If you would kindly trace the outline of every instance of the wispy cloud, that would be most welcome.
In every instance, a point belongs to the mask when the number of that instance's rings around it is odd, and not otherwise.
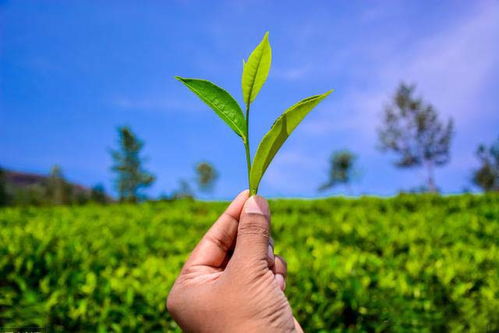
[[[489,6],[482,5],[476,14],[464,20],[444,33],[424,41],[416,49],[416,55],[404,73],[407,77],[412,78],[417,82],[421,82],[421,90],[439,105],[444,113],[451,114],[459,119],[463,127],[467,125],[466,121],[479,105],[481,97],[488,90],[492,73],[499,68],[499,2],[490,2]],[[392,69],[392,76],[402,68],[401,63]]]
[[[109,101],[111,105],[120,109],[134,111],[163,112],[196,112],[202,109],[203,105],[196,104],[191,101],[187,101],[164,97],[153,97],[155,96],[142,97],[116,96]]]
[[[316,160],[311,158],[302,152],[297,150],[282,150],[270,166],[265,175],[262,181],[268,187],[289,193],[298,193],[304,189],[309,190],[310,186],[310,180],[303,177],[296,177],[296,170],[306,174],[311,174],[312,172],[317,166]]]
[[[324,108],[321,117],[313,123],[308,125],[309,132],[320,134],[339,127],[355,127],[361,132],[372,130],[384,102],[388,101],[396,86],[402,80],[417,83],[419,91],[445,114],[454,116],[463,126],[467,126],[465,120],[479,108],[480,95],[489,90],[491,73],[499,68],[499,5],[491,5],[492,9],[483,5],[474,15],[465,18],[451,26],[445,31],[413,45],[408,44],[408,50],[400,52],[392,51],[391,56],[387,54],[367,68],[363,68],[363,88],[354,88],[338,102],[330,103],[337,108],[349,110],[349,115],[338,124],[337,117],[331,117]],[[375,48],[390,48],[383,44],[383,40],[377,40]],[[367,79],[371,84],[365,84]]]
[[[388,38],[381,38],[364,46],[373,55],[369,64],[356,69],[354,73],[356,77],[347,93],[338,94],[321,105],[312,119],[305,121],[302,127],[305,135],[312,138],[326,140],[341,133],[343,142],[348,142],[348,147],[366,156],[374,157],[379,154],[376,149],[376,129],[383,106],[388,102],[400,80],[418,84],[417,90],[427,100],[433,103],[442,113],[444,118],[453,117],[456,122],[460,149],[454,151],[454,158],[451,163],[450,172],[460,172],[465,175],[474,164],[473,148],[483,139],[477,137],[484,124],[477,124],[478,120],[484,122],[497,120],[497,105],[491,105],[491,100],[483,97],[489,96],[494,89],[492,79],[498,74],[499,66],[499,1],[478,6],[466,16],[455,21],[440,32],[412,43],[406,43],[402,50]],[[277,188],[301,189],[308,188],[306,184],[293,184],[297,173],[320,173],[323,166],[311,165],[305,161],[318,161],[315,152],[303,150],[296,146],[294,151],[286,151],[286,155],[276,157],[276,169],[270,169],[267,181]],[[289,174],[284,171],[276,171],[281,170],[294,170],[294,174]]]
[[[311,69],[311,65],[306,65],[302,67],[289,68],[287,69],[277,67],[277,68],[272,69],[272,74],[274,78],[285,80],[293,81],[298,80],[304,77],[309,73]]]

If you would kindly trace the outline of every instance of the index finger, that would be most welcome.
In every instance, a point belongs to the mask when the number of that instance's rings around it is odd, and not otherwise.
[[[245,190],[238,195],[231,203],[226,210],[218,219],[207,232],[195,248],[184,266],[184,269],[188,267],[197,265],[208,266],[217,268],[221,266],[228,252],[234,244],[236,239],[240,214],[243,206],[249,196],[249,191]]]

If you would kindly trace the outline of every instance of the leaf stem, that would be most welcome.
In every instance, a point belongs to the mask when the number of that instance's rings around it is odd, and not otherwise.
[[[246,132],[247,130],[246,136],[246,140],[244,141],[246,157],[247,165],[248,186],[250,189],[250,195],[252,195],[256,193],[252,193],[250,180],[251,168],[251,157],[250,152],[249,131],[249,113],[250,109],[249,102],[246,108]]]

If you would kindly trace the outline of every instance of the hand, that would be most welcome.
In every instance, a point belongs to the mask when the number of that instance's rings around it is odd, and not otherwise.
[[[260,196],[249,197],[248,190],[239,194],[201,240],[191,254],[171,290],[167,300],[168,311],[183,330],[189,332],[303,332],[300,326],[293,316],[291,308],[283,291],[285,289],[286,263],[281,257],[274,255],[269,234],[270,213],[267,202]]]

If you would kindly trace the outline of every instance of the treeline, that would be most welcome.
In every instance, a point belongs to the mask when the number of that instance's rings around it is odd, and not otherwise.
[[[397,157],[393,163],[398,168],[424,168],[426,172],[426,180],[420,187],[408,190],[410,192],[439,192],[434,175],[435,168],[444,166],[450,161],[452,140],[455,133],[453,119],[443,121],[434,106],[415,95],[415,86],[401,83],[395,93],[390,103],[385,106],[378,132],[378,148],[383,152],[388,152]],[[499,138],[489,146],[482,144],[476,149],[476,156],[480,165],[478,169],[472,170],[471,175],[471,183],[486,192],[493,191],[499,191]],[[348,150],[340,150],[333,153],[330,160],[330,167],[327,181],[318,188],[320,192],[344,184],[348,190],[358,174],[356,166],[357,156]]]
[[[114,184],[119,197],[115,198],[108,194],[101,183],[89,188],[69,182],[65,177],[60,167],[55,165],[47,176],[19,173],[0,168],[0,206],[22,206],[79,205],[90,203],[105,204],[115,202],[129,202],[133,203],[146,200],[164,200],[193,199],[197,192],[209,193],[213,190],[218,174],[213,165],[205,161],[198,162],[194,169],[195,175],[192,180],[180,179],[178,188],[167,194],[162,194],[157,198],[152,198],[145,195],[142,191],[153,184],[155,180],[155,176],[144,168],[145,158],[140,154],[144,144],[129,127],[119,127],[118,132],[118,147],[110,151],[113,161],[111,169],[115,177]]]
[[[450,161],[452,140],[455,133],[454,123],[452,119],[443,120],[434,106],[415,95],[415,86],[401,83],[390,101],[383,110],[381,121],[377,129],[378,147],[381,151],[390,153],[397,158],[392,162],[396,168],[424,168],[426,172],[426,179],[420,187],[408,190],[410,192],[439,192],[434,173],[435,168],[444,166]],[[0,169],[0,205],[55,205],[95,203],[124,202],[135,202],[154,199],[146,197],[144,190],[153,184],[156,177],[144,167],[145,159],[142,155],[143,143],[129,127],[119,127],[117,147],[110,151],[113,162],[111,169],[114,175],[114,185],[118,198],[111,197],[100,184],[91,188],[87,188],[67,182],[59,166],[54,166],[48,177],[39,177],[38,181],[21,185],[7,181],[6,171]],[[335,150],[331,156],[326,181],[318,187],[318,191],[324,191],[343,185],[348,193],[352,194],[351,185],[359,177],[358,156],[349,149]],[[481,144],[475,152],[480,167],[470,172],[470,183],[484,191],[499,191],[499,138],[490,145]],[[161,194],[158,200],[174,200],[184,198],[195,198],[197,191],[208,193],[212,191],[219,174],[211,163],[202,160],[195,167],[193,180],[180,179],[178,188],[167,194]]]
[[[115,175],[114,183],[118,196],[118,200],[122,202],[136,202],[148,199],[143,192],[144,189],[152,185],[155,180],[155,176],[144,168],[144,163],[145,159],[141,154],[144,144],[129,127],[119,127],[118,132],[119,139],[117,149],[111,151],[111,155],[114,162],[112,168]],[[160,195],[159,200],[172,200],[190,198],[194,198],[196,193],[193,186],[197,185],[199,191],[207,193],[212,191],[218,177],[218,173],[213,165],[205,161],[201,161],[195,167],[195,178],[194,182],[184,179],[179,179],[179,187],[169,194],[164,194]]]

